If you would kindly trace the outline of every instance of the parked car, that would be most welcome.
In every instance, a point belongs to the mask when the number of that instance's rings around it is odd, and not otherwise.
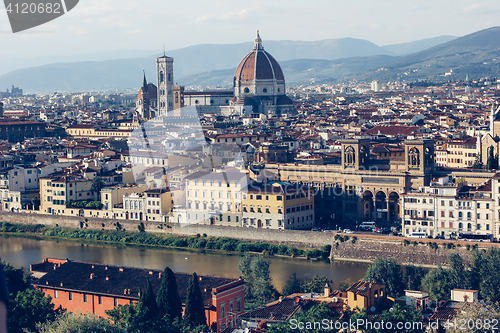
[[[424,232],[412,232],[412,233],[408,235],[408,237],[413,238],[427,238],[427,234]]]
[[[443,239],[444,240],[445,239],[444,236],[440,235],[438,235],[434,238],[437,239]]]
[[[376,228],[375,222],[367,221],[363,222],[359,225],[359,230],[368,231],[373,231],[374,228]]]
[[[343,233],[348,234],[353,234],[354,232],[349,229],[345,229],[344,228]]]

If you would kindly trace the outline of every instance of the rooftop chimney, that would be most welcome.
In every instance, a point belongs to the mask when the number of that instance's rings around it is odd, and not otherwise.
[[[61,281],[60,286],[63,287],[63,283]]]
[[[107,282],[109,279],[109,277],[107,275],[105,279],[106,279]]]
[[[93,273],[90,274],[90,279],[93,279],[95,276],[95,274]]]
[[[159,276],[160,280],[162,277],[162,273],[160,271]]]
[[[124,269],[120,267],[119,270],[121,272],[123,272]]]

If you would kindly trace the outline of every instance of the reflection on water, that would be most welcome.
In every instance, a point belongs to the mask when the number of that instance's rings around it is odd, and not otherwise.
[[[18,237],[0,237],[0,257],[14,266],[29,268],[30,264],[40,262],[46,257],[57,258],[67,258],[77,261],[104,263],[112,265],[158,269],[163,269],[168,265],[173,271],[182,272],[196,272],[203,275],[213,275],[234,278],[239,277],[238,266],[239,255],[229,255],[184,251],[180,250],[114,246],[90,244],[83,244],[67,241],[60,242]],[[321,261],[311,261],[300,259],[295,260],[271,257],[271,275],[275,286],[280,290],[294,271],[299,279],[310,278],[315,275],[326,276],[333,281],[332,287],[336,287],[340,281],[350,278],[355,281],[363,277],[368,267],[366,263],[336,262],[332,264]]]

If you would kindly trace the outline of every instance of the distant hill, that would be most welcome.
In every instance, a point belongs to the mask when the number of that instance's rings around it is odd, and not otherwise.
[[[369,81],[374,79],[385,80],[411,80],[422,79],[443,80],[463,78],[468,74],[470,78],[482,76],[500,76],[500,27],[494,27],[446,42],[421,51],[404,56],[393,55],[425,47],[454,36],[445,36],[403,44],[389,45],[383,48],[365,40],[348,38],[324,40],[315,42],[293,41],[264,41],[264,46],[281,64],[288,84],[301,84],[315,82],[338,82],[352,80]],[[26,92],[79,91],[139,88],[144,70],[150,82],[156,82],[154,58],[161,54],[154,54],[147,57],[114,60],[59,63],[16,70],[0,76],[0,90],[4,90],[12,85],[21,87]],[[204,87],[209,86],[231,87],[235,68],[243,57],[251,50],[253,42],[225,45],[197,45],[167,52],[167,55],[174,57],[174,78],[176,84]],[[452,75],[443,76],[452,69]]]
[[[495,27],[461,37],[416,53],[405,56],[390,56],[384,55],[364,57],[356,57],[333,60],[298,59],[280,62],[288,84],[302,84],[314,82],[338,82],[351,80],[366,81],[377,79],[384,81],[397,80],[405,80],[410,81],[418,79],[442,80],[457,79],[464,79],[468,74],[470,78],[490,76],[500,76],[500,27]],[[234,68],[230,70],[205,73],[189,76],[179,79],[182,84],[203,86],[228,85],[234,72]],[[451,75],[445,76],[448,71]]]
[[[25,93],[39,92],[42,93],[48,93],[56,91],[78,92],[79,91],[127,89],[133,87],[139,88],[142,82],[142,74],[145,69],[147,78],[152,81],[156,81],[155,67],[154,58],[133,58],[131,59],[123,59],[103,61],[68,63],[58,63],[30,68],[20,69],[0,76],[0,91],[13,85],[23,88]]]
[[[440,44],[442,44],[460,37],[454,36],[444,35],[441,36],[419,40],[411,42],[382,46],[383,49],[388,50],[389,54],[401,56],[410,54],[422,51]]]
[[[279,62],[283,71],[288,85],[301,85],[314,83],[339,82],[345,79],[347,80],[353,75],[359,75],[365,71],[373,68],[382,66],[394,60],[393,56],[380,55],[382,56],[357,57],[334,60],[306,59],[298,59]],[[236,68],[220,70],[190,75],[179,79],[178,82],[183,85],[202,88],[207,86],[212,87],[231,87],[233,82],[233,78]]]
[[[470,34],[419,52],[398,58],[393,62],[387,65],[383,68],[375,68],[355,78],[363,80],[375,78],[385,80],[404,79],[408,80],[425,79],[435,80],[454,79],[464,79],[468,74],[470,78],[475,78],[487,76],[500,76],[500,27],[494,27]],[[453,73],[448,77],[443,76],[448,72]]]
[[[28,54],[22,57],[13,58],[0,53],[0,75],[2,75],[15,70],[25,68],[28,63],[30,67],[35,67],[58,63],[84,62],[93,61],[102,61],[118,59],[141,58],[151,56],[155,54],[159,54],[163,51],[157,50],[143,50],[124,49],[120,50],[110,50],[84,54],[70,55],[32,56]]]

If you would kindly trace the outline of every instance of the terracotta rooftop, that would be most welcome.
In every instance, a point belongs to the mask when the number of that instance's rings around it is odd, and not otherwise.
[[[158,291],[161,280],[160,274],[164,271],[138,268],[72,261],[64,260],[60,266],[47,262],[32,265],[32,271],[45,272],[47,273],[32,284],[42,289],[49,287],[61,290],[71,290],[106,295],[111,295],[133,299],[139,299],[139,290],[145,290],[147,279],[150,281],[155,293]],[[212,289],[221,287],[227,284],[239,281],[245,283],[241,280],[210,276],[198,276],[200,289],[202,293],[205,306],[208,307],[212,306]],[[184,302],[186,295],[188,284],[193,274],[175,272],[175,275],[181,301]],[[126,292],[130,289],[130,293]]]

